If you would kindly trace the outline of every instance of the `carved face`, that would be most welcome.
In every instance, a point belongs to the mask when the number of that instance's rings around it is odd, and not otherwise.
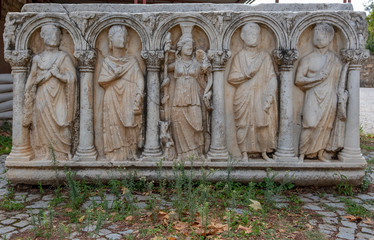
[[[319,30],[314,30],[313,43],[314,44],[316,48],[324,48],[328,46],[332,40],[333,36],[329,33],[327,31]]]
[[[187,41],[182,47],[181,52],[183,55],[187,55],[188,56],[192,55],[193,51],[193,42],[191,41]]]
[[[245,46],[251,47],[255,47],[258,45],[260,38],[260,31],[258,28],[252,27],[243,28],[243,29],[241,33],[241,37],[244,42]]]
[[[126,43],[126,37],[127,37],[125,32],[121,31],[118,31],[114,33],[111,39],[112,45],[115,48],[124,48]]]
[[[43,29],[41,36],[43,38],[45,45],[53,47],[58,47],[60,43],[61,36],[60,35],[60,30],[56,27],[49,27],[45,29]]]

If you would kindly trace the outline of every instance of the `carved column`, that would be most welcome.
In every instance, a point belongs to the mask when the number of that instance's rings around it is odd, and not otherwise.
[[[339,154],[339,159],[345,162],[363,161],[360,146],[360,132],[359,111],[360,101],[359,103],[360,73],[361,65],[363,61],[369,58],[369,54],[368,50],[359,50],[343,49],[341,53],[343,61],[350,62],[348,70],[347,89],[349,93],[348,99],[347,110],[346,130],[345,133],[344,146],[343,150]]]
[[[80,119],[79,142],[77,150],[75,155],[74,160],[96,160],[97,156],[97,152],[94,145],[93,103],[93,86],[94,72],[96,60],[96,52],[93,50],[80,50],[82,51],[77,51],[73,54],[78,60],[79,64],[80,80]]]
[[[160,86],[159,73],[161,64],[164,57],[164,51],[142,51],[142,57],[145,59],[147,67],[147,112],[146,131],[145,148],[144,146],[143,156],[145,160],[158,160],[162,155],[159,138],[159,129],[158,127],[160,119],[160,113],[159,109],[160,103]]]
[[[31,57],[31,53],[27,50],[16,51],[11,51],[7,50],[9,51],[5,51],[5,60],[10,64],[12,68],[13,88],[13,119],[12,142],[12,150],[10,154],[7,158],[7,161],[27,161],[31,160],[34,156],[33,151],[30,144],[30,137],[28,128],[23,127],[22,123],[23,117],[23,110],[24,96],[25,86],[27,78],[27,74],[29,69],[29,64]]]
[[[218,161],[223,160],[227,161],[228,155],[226,140],[225,123],[225,103],[224,99],[225,95],[224,90],[224,83],[225,81],[224,76],[225,66],[227,61],[231,56],[231,52],[227,50],[219,51],[212,50],[208,52],[208,58],[212,61],[213,69],[213,107],[211,125],[211,142],[209,150],[207,156],[209,160],[214,161]]]
[[[289,50],[274,50],[273,54],[279,66],[280,78],[280,105],[280,111],[278,131],[278,144],[277,149],[273,157],[275,161],[292,161],[290,162],[298,161],[298,159],[295,155],[295,151],[293,145],[293,85],[294,87],[293,74],[294,63],[298,58],[299,52],[293,48]]]

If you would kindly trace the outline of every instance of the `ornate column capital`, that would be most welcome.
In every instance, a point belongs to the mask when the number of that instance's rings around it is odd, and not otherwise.
[[[4,53],[4,57],[5,61],[9,63],[11,66],[13,71],[14,70],[18,69],[21,70],[27,70],[28,68],[29,63],[31,59],[31,51],[27,50],[6,50]]]
[[[214,71],[220,70],[224,70],[225,66],[225,65],[230,57],[231,57],[231,51],[225,49],[223,50],[209,50],[208,53],[208,57],[211,62],[212,62],[213,70]]]
[[[273,51],[273,55],[278,65],[285,70],[291,70],[293,67],[294,62],[298,59],[299,55],[299,54],[298,50],[294,49],[277,49]]]
[[[82,70],[86,70],[93,71],[96,63],[97,55],[95,50],[91,49],[92,50],[78,50],[74,52],[74,56],[78,59],[79,67]]]
[[[162,61],[164,58],[164,51],[160,50],[149,50],[147,51],[142,51],[141,54],[142,58],[146,61],[147,66],[147,70],[159,71],[162,63]]]
[[[369,50],[365,49],[342,49],[340,52],[343,62],[350,63],[350,68],[360,68],[362,63],[368,59],[370,55],[370,54]]]

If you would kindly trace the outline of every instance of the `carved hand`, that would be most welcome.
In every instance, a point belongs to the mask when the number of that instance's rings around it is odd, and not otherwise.
[[[44,82],[49,79],[52,75],[50,71],[48,71],[48,72],[44,74],[40,77],[37,78],[35,82],[36,85],[38,85]]]
[[[133,111],[135,115],[137,115],[141,114],[141,108],[142,96],[140,94],[136,94],[135,98]]]
[[[166,78],[164,78],[161,84],[161,88],[163,88],[169,85],[170,84],[170,80],[167,76]]]
[[[211,102],[212,91],[207,92],[205,95],[204,93],[203,100],[205,105],[208,110],[211,110],[212,109]]]
[[[264,110],[267,114],[268,113],[273,101],[273,97],[271,96],[267,96],[266,98]]]

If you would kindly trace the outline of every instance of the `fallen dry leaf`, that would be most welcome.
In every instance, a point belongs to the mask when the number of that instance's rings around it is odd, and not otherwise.
[[[188,226],[188,223],[179,221],[175,221],[173,224],[173,227],[175,230],[182,231],[188,228],[189,224]]]
[[[85,215],[81,216],[78,220],[80,224],[81,223],[84,221]]]
[[[349,215],[345,216],[342,216],[347,219],[351,222],[358,222],[362,221],[362,218],[358,216]]]
[[[125,187],[123,187],[121,188],[122,192],[122,195],[124,195],[128,192],[130,191]]]
[[[133,216],[128,216],[124,219],[127,221],[132,221],[133,220]]]
[[[167,240],[178,240],[174,237],[168,237]]]
[[[241,225],[239,225],[237,229],[237,230],[241,231],[239,230],[243,230],[246,234],[248,234],[252,232],[252,227],[251,226],[249,227],[245,227]]]
[[[367,218],[362,222],[369,225],[374,225],[374,221],[370,220],[372,219]]]
[[[67,208],[66,207],[65,212],[71,212],[74,211],[70,208]]]
[[[249,200],[253,203],[248,206],[250,207],[254,210],[262,210],[262,208],[261,203],[255,200],[249,199]]]

